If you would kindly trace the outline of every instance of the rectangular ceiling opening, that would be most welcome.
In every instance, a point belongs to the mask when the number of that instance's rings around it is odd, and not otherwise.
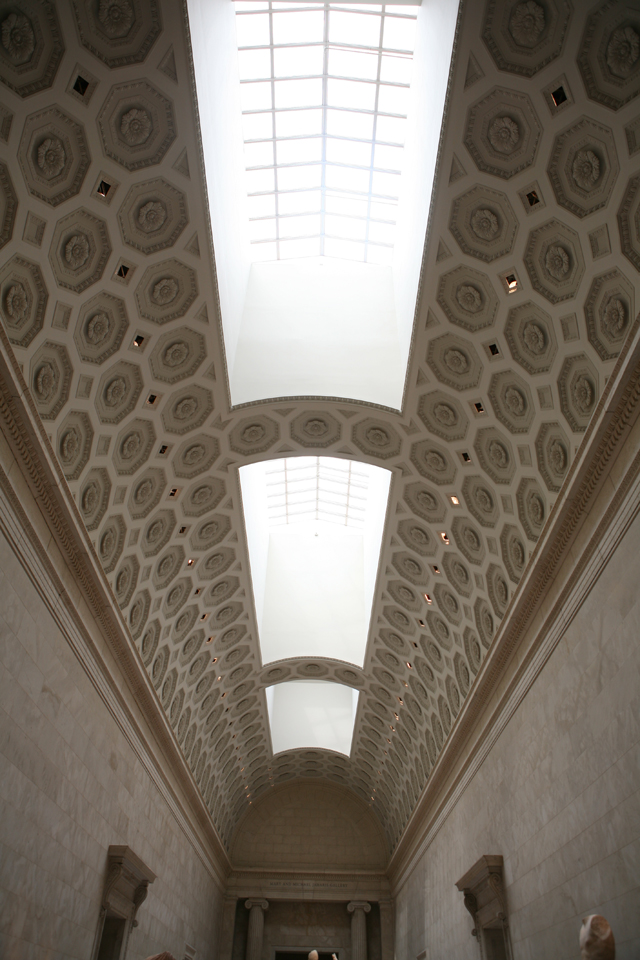
[[[335,751],[349,756],[350,752],[358,703],[358,690],[334,682],[298,680],[285,682],[266,688],[266,696],[270,725],[273,753],[302,748],[321,748]]]
[[[350,4],[257,0],[187,0],[232,404],[288,396],[339,396],[400,409],[458,5],[456,0],[426,0],[421,4]]]
[[[257,463],[241,467],[239,472],[262,660],[264,664],[290,657],[327,657],[363,666],[389,492],[391,473],[387,470],[367,464],[326,457],[300,457]]]

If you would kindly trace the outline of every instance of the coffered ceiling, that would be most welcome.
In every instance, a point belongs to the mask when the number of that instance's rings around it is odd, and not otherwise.
[[[565,0],[494,0],[465,4],[461,15],[402,413],[336,398],[287,399],[230,409],[185,22],[181,4],[151,0],[93,0],[89,3],[23,0],[0,4],[0,244],[0,313],[130,633],[221,837],[226,845],[249,802],[272,784],[299,776],[324,777],[350,786],[377,811],[393,848],[414,806],[512,598],[636,311],[635,297],[640,266],[640,106],[640,7],[612,0],[590,7]],[[242,463],[300,453],[359,459],[391,469],[393,480],[365,668],[334,660],[292,660],[261,667],[237,474]],[[361,690],[351,759],[316,749],[271,755],[264,688],[283,679],[329,679]]]

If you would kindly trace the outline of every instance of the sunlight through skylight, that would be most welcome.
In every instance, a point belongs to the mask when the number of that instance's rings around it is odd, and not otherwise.
[[[239,0],[235,3],[251,249],[253,261],[324,256],[390,265],[393,252],[417,11],[415,6],[304,4]]]
[[[298,457],[244,465],[239,471],[262,663],[293,657],[322,656],[346,661],[363,666],[391,477],[390,471],[369,464],[328,457]]]

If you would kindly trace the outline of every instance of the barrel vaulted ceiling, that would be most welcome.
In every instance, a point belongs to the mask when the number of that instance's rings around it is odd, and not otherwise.
[[[2,319],[135,645],[222,839],[226,844],[248,803],[271,785],[298,776],[324,777],[350,786],[378,812],[392,846],[396,844],[500,624],[635,314],[640,258],[640,6],[615,0],[592,5],[559,0],[466,2],[459,28],[403,410],[397,412],[343,399],[287,399],[230,409],[183,6],[162,0],[6,0],[0,4],[0,170],[1,212],[0,307]],[[392,470],[391,498],[364,670],[343,662],[304,659],[261,666],[237,473],[244,462],[315,453],[363,460]],[[264,686],[294,678],[326,678],[361,690],[351,758],[312,749],[271,756]]]

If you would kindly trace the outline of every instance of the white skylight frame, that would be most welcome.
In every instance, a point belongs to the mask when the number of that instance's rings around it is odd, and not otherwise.
[[[255,2],[240,0],[236,1],[241,88],[245,100],[243,112],[251,250],[253,261],[298,257],[331,256],[389,265],[392,259],[408,105],[413,44],[404,25],[416,26],[417,8],[411,5]],[[322,24],[322,35],[310,42],[300,42],[301,35],[287,43],[280,24],[305,18]],[[316,69],[309,71],[283,67],[282,60],[301,51]],[[355,38],[372,26],[378,43],[356,43],[348,31],[360,20]],[[261,20],[268,25],[268,35],[249,37],[245,25]],[[313,134],[295,132],[290,124],[317,119]],[[286,105],[286,92],[302,95],[295,104]],[[368,100],[368,106],[356,105],[357,99]],[[404,103],[392,101],[403,93]]]

